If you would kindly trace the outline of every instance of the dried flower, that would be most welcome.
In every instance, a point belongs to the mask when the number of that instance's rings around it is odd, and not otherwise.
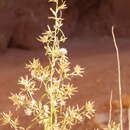
[[[12,96],[8,98],[11,100],[12,100],[14,105],[17,105],[17,108],[21,108],[19,107],[22,106],[26,104],[26,100],[27,100],[25,95],[21,94],[11,94]]]
[[[25,115],[30,116],[32,115],[32,110],[28,108],[24,110],[25,114]]]
[[[74,68],[74,72],[76,72],[74,74],[81,76],[82,76],[82,73],[84,73],[84,69],[82,68],[78,65],[77,64]]]
[[[108,128],[104,128],[104,130],[120,130],[120,124],[113,122],[112,123],[108,125]]]
[[[60,48],[59,52],[60,52],[61,55],[67,55],[67,50],[64,48]]]
[[[94,105],[93,104],[95,103],[88,101],[90,102],[86,102],[85,107],[85,116],[89,119],[90,119],[94,116],[95,112]]]
[[[23,92],[27,92],[31,94],[32,95],[38,90],[40,89],[36,88],[35,84],[36,84],[34,80],[33,79],[29,79],[27,75],[24,79],[22,76],[18,82],[20,84],[24,86],[24,88],[21,88],[22,93]]]
[[[6,125],[8,124],[12,127],[10,128],[14,128],[16,130],[19,128],[18,118],[17,118],[13,120],[12,118],[13,114],[9,111],[9,113],[3,113],[5,112],[1,113],[2,119],[0,119],[4,122],[1,124]]]

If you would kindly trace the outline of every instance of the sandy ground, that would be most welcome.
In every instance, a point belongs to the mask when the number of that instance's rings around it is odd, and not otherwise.
[[[104,111],[104,104],[109,101],[110,93],[111,89],[113,92],[113,98],[117,98],[118,94],[118,90],[117,73],[117,67],[115,51],[112,40],[113,39],[106,37],[95,40],[91,40],[93,39],[88,40],[82,39],[83,40],[75,39],[70,41],[64,46],[69,49],[69,54],[70,60],[72,63],[72,65],[80,64],[81,66],[85,68],[85,73],[83,78],[76,78],[72,81],[77,87],[78,85],[79,92],[74,96],[73,97],[70,102],[74,105],[76,104],[80,104],[81,105],[87,101],[85,100],[90,100],[95,102],[95,107],[97,111],[97,113],[100,112]],[[18,91],[19,89],[18,84],[17,86],[17,81],[20,76],[27,74],[27,70],[24,69],[25,64],[29,60],[30,60],[34,57],[39,57],[43,64],[47,62],[41,50],[30,51],[26,50],[9,48],[9,49],[4,52],[0,52],[0,112],[6,112],[14,109],[11,103],[8,98],[11,92],[14,93]],[[130,66],[130,46],[129,39],[118,39],[118,44],[120,52],[121,64],[121,72],[123,91],[124,94],[130,94],[130,70],[129,72]],[[86,123],[83,124],[77,126],[73,129],[76,130],[86,130],[87,127],[89,129]],[[10,128],[6,127],[0,127],[0,130],[10,130]],[[22,116],[22,120],[24,120],[24,116]],[[35,130],[39,130],[39,128],[35,128]],[[23,112],[18,112],[21,113]]]

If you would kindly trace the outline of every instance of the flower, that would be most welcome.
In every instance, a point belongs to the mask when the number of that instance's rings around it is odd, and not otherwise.
[[[3,121],[3,125],[9,124],[11,127],[11,128],[15,128],[13,129],[17,130],[19,125],[18,120],[18,118],[12,119],[13,114],[9,111],[9,113],[3,113],[5,112],[1,113],[2,119],[1,120]]]
[[[18,109],[21,105],[22,107],[26,102],[26,96],[21,94],[11,94],[12,96],[8,98],[13,101],[14,105],[17,105]]]
[[[67,49],[65,48],[60,48],[59,51],[61,55],[67,55]]]
[[[71,109],[70,105],[67,109],[65,114],[64,115],[66,122],[67,125],[73,125],[77,123],[79,121],[83,121],[83,118],[81,114],[80,113],[80,109],[77,105],[77,107],[72,107]]]
[[[88,119],[90,119],[94,116],[95,112],[94,105],[93,106],[94,103],[89,101],[87,103],[86,101],[85,108],[86,113],[85,114]]]
[[[84,68],[82,68],[78,65],[77,64],[74,68],[74,71],[76,75],[82,76],[82,73],[84,73]]]
[[[49,106],[47,105],[42,106],[44,107],[45,111],[49,111]]]
[[[25,78],[23,77],[22,77],[18,80],[18,84],[22,85],[26,87],[28,87],[35,86],[35,82],[31,79],[29,79],[29,78],[26,74]]]
[[[59,102],[60,106],[65,106],[66,102],[63,100],[62,100]]]
[[[37,104],[36,100],[32,99],[34,100],[31,100],[30,104],[32,107],[36,105]]]
[[[30,116],[32,115],[32,110],[28,108],[24,110],[25,114],[25,115]]]
[[[44,110],[44,115],[47,117],[50,111],[49,110],[49,106],[47,105],[45,105],[43,106]]]

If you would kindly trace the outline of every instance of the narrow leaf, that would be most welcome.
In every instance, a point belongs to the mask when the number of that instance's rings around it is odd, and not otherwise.
[[[56,15],[56,13],[51,7],[50,10],[55,17]]]

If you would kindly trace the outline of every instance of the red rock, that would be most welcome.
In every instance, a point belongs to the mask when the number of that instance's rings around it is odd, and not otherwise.
[[[129,16],[130,8],[130,4],[129,0],[123,1],[125,0],[118,0],[120,1],[114,0],[105,0],[107,1],[101,0],[67,0],[68,9],[64,12],[64,17],[65,19],[63,29],[65,33],[65,34],[70,36],[73,35],[78,34],[78,36],[84,35],[88,37],[91,36],[98,35],[103,36],[107,35],[111,35],[111,27],[113,24],[116,25],[118,34],[120,36],[130,36],[130,30],[129,32],[130,22],[130,14]],[[13,47],[18,47],[31,49],[34,48],[39,48],[40,44],[37,44],[36,37],[41,34],[41,32],[45,29],[48,22],[48,18],[49,12],[48,12],[50,5],[47,0],[10,0],[12,1],[5,0],[0,3],[0,18],[1,16],[0,25],[0,49],[6,49],[8,46]]]

